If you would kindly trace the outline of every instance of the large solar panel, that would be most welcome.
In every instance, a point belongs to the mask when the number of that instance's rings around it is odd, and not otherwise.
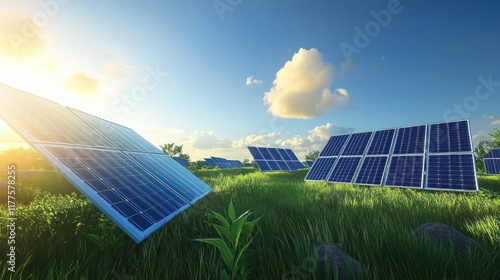
[[[304,168],[304,165],[299,161],[294,152],[290,149],[277,148],[257,147],[249,146],[248,148],[254,159],[259,167],[260,170],[264,172],[273,171],[294,171],[299,169]]]
[[[367,185],[381,185],[398,187],[421,188],[439,190],[474,191],[478,189],[477,178],[469,124],[468,120],[455,121],[405,127],[369,132],[332,136],[305,178],[306,181],[316,181],[328,178],[328,182],[335,182],[352,183]],[[492,172],[496,168],[491,160],[485,157],[485,167]]]
[[[138,243],[179,213],[213,190],[207,185],[158,149],[130,129],[98,118],[76,110],[64,107],[56,103],[0,84],[0,116],[31,145],[43,155],[77,188],[132,238]]]
[[[466,191],[474,191],[478,189],[477,177],[473,149],[468,120],[429,124],[429,143],[427,159],[426,184],[426,188],[430,189]]]

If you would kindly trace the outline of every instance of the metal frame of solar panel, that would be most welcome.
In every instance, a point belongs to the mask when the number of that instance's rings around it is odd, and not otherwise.
[[[316,181],[328,178],[327,182],[336,182],[349,183],[349,179],[356,184],[437,190],[460,191],[478,191],[477,177],[468,120],[460,120],[382,130],[373,132],[365,154],[360,155],[364,145],[350,145],[351,137],[362,133],[347,134],[332,136],[316,161],[306,176],[304,181]]]
[[[486,155],[483,160],[486,174],[500,174],[500,149],[494,149]]]
[[[187,160],[177,156],[176,157],[172,157],[172,159],[173,159],[182,166],[185,167],[189,167],[190,164],[189,163]]]
[[[298,159],[295,154],[291,149],[277,148],[259,147],[249,146],[248,148],[251,154],[262,172],[281,171],[294,171],[300,169],[305,167]]]
[[[52,101],[0,84],[0,117],[28,143],[50,161],[70,182],[134,240],[137,244],[179,213],[213,190],[210,187],[131,129],[61,105]]]
[[[349,138],[351,134],[342,134],[338,135],[335,135],[331,137],[306,175],[305,181],[318,181],[322,180],[327,179],[331,172],[338,158]]]

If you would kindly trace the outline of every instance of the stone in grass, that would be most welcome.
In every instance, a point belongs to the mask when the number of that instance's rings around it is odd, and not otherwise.
[[[455,253],[463,253],[467,251],[469,247],[475,245],[475,241],[465,235],[459,231],[445,224],[437,222],[430,222],[421,225],[413,230],[417,237],[422,237],[424,234],[428,236],[435,246],[439,246],[441,245],[447,248],[453,245]]]
[[[317,263],[318,263],[319,270],[323,273],[329,272],[329,279],[362,279],[363,269],[362,264],[352,257],[347,253],[341,249],[336,246],[326,243],[318,243],[316,246],[318,257]]]

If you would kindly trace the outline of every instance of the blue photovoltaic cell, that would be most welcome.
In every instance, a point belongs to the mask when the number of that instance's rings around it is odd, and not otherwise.
[[[474,156],[471,154],[453,154],[449,155],[429,155],[428,161],[427,182],[427,188],[432,189],[466,190],[470,191],[477,190],[476,183],[476,178],[474,162]]]
[[[172,159],[173,159],[178,163],[184,167],[188,167],[190,165],[188,161],[185,159],[178,157],[172,157]]]
[[[391,148],[394,136],[396,130],[394,129],[389,129],[387,130],[383,130],[374,132],[374,135],[371,143],[369,148],[367,152],[367,155],[388,155],[390,152],[390,148]]]
[[[283,160],[287,161],[291,161],[292,160],[290,156],[286,150],[284,149],[278,149],[278,151],[280,155],[283,159]]]
[[[299,160],[295,154],[291,149],[285,149],[285,150],[288,154],[291,160],[295,161],[299,161]]]
[[[265,172],[266,171],[271,171],[271,167],[269,166],[265,160],[255,160],[257,164],[258,165],[260,170]]]
[[[281,170],[284,171],[288,171],[292,170],[290,168],[285,161],[281,160],[277,160],[276,162]]]
[[[433,124],[429,125],[429,131],[430,135],[429,140],[429,153],[440,153],[463,152],[472,152],[471,141],[469,133],[469,124],[467,120],[460,121],[441,123]]]
[[[56,103],[0,84],[0,116],[10,125],[31,145],[51,162],[65,177],[135,241],[140,242],[176,215],[213,190],[207,185],[132,130],[127,128],[75,110],[71,110]]]
[[[316,181],[323,180],[327,177],[337,158],[338,157],[333,157],[329,158],[317,158],[313,166],[306,175],[305,180]]]
[[[500,149],[494,149],[486,155],[485,158],[495,158],[500,159]]]
[[[216,165],[213,159],[211,158],[206,158],[204,159],[205,165],[206,166],[210,168],[212,168],[216,167]]]
[[[372,134],[372,132],[365,132],[363,133],[353,133],[349,139],[343,151],[342,150],[342,155],[363,155],[365,151],[369,141]]]
[[[143,138],[131,129],[102,119],[97,117],[72,108],[69,108],[72,112],[82,119],[92,127],[96,129],[115,146],[120,150],[125,151],[133,151],[155,153],[160,154],[164,153],[162,151]]]
[[[422,188],[422,179],[423,173],[424,155],[414,155],[412,156],[392,156],[390,161],[386,180],[384,185],[392,186]]]
[[[382,185],[383,177],[388,157],[386,156],[368,156],[364,158],[363,163],[360,169],[356,178],[355,183],[359,184],[374,185]]]
[[[233,168],[233,164],[226,159],[225,158],[215,157],[211,157],[214,161],[215,164],[221,169],[229,169]]]
[[[264,159],[264,158],[259,150],[259,148],[250,146],[248,148],[251,154],[255,161],[256,160]]]
[[[306,164],[310,167],[312,167],[314,163],[314,161],[306,161]]]
[[[259,147],[258,149],[261,154],[265,160],[274,160],[274,159],[270,152],[268,148],[263,147]]]
[[[234,168],[239,168],[243,167],[243,165],[241,161],[237,160],[229,160],[231,164],[232,164]]]
[[[485,158],[484,161],[485,170],[487,174],[500,174],[500,158]]]
[[[426,129],[427,125],[421,125],[417,126],[400,128],[397,131],[397,135],[396,140],[394,146],[393,154],[423,154],[425,149]]]
[[[274,148],[268,148],[268,150],[272,156],[272,159],[277,160],[275,161],[282,160],[284,159],[282,158],[280,153],[279,153],[278,149]]]
[[[273,171],[280,171],[281,169],[277,162],[278,161],[271,160],[270,160],[266,161],[266,162],[269,166],[272,172]]]
[[[339,182],[348,183],[352,182],[354,176],[360,161],[362,157],[340,157],[336,163],[329,178],[328,177],[328,182]]]
[[[350,135],[349,134],[346,134],[342,135],[336,135],[331,137],[326,145],[320,154],[319,157],[333,156],[338,156],[342,150],[343,147]]]

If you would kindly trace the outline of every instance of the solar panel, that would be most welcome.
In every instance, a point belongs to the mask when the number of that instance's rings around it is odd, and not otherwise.
[[[427,184],[427,189],[445,189],[454,190],[458,189],[471,191],[476,190],[476,178],[474,162],[474,156],[471,154],[450,154],[446,155],[430,155],[428,161]]]
[[[229,169],[233,168],[233,164],[226,159],[225,158],[215,157],[211,157],[216,165],[221,169]]]
[[[427,159],[426,188],[431,189],[465,191],[474,191],[478,189],[476,170],[468,119],[460,121],[455,121],[431,124],[429,126],[429,146]]]
[[[372,132],[365,132],[363,133],[353,133],[349,139],[345,147],[342,152],[342,156],[349,155],[356,155],[360,156],[364,154],[365,151],[372,134]]]
[[[190,164],[189,163],[187,160],[179,157],[172,157],[172,159],[173,159],[182,166],[185,167],[189,167]]]
[[[484,161],[485,170],[487,174],[500,174],[500,158],[485,158]]]
[[[305,178],[306,181],[317,181],[326,179],[337,158],[338,157],[323,157],[316,159],[312,168],[310,169]]]
[[[346,134],[342,135],[336,135],[331,137],[325,147],[320,154],[319,157],[336,156],[340,155],[340,153],[342,150],[350,135],[351,134]]]
[[[355,133],[346,135],[332,136],[320,155],[321,164],[315,163],[304,180],[322,180],[327,173],[328,182],[340,182],[347,183],[352,182],[365,185],[382,185],[398,187],[421,188],[439,190],[474,191],[478,189],[477,178],[469,124],[468,120],[455,121],[382,130],[373,132]],[[493,173],[494,163],[485,158],[485,168]]]
[[[396,129],[389,129],[387,130],[383,130],[374,132],[374,135],[371,143],[369,148],[367,152],[367,155],[389,155],[395,133]]]
[[[404,187],[417,188],[422,188],[423,186],[424,157],[424,155],[416,155],[408,156],[410,155],[401,156],[392,156],[390,161],[388,170],[385,185],[390,186]]]
[[[425,150],[426,136],[426,125],[420,125],[418,126],[407,127],[399,128],[397,131],[396,141],[394,147],[393,154],[423,154]]]
[[[382,185],[383,178],[388,158],[388,156],[368,156],[364,158],[358,174],[355,180],[355,184],[372,185],[378,185],[378,186]]]
[[[294,171],[304,167],[302,163],[298,159],[291,149],[276,148],[258,147],[249,146],[248,148],[250,152],[256,161],[261,171]]]
[[[140,242],[176,215],[213,190],[207,185],[130,129],[75,110],[71,110],[51,101],[19,91],[0,84],[0,99],[5,102],[0,103],[0,116],[10,125],[30,144],[50,161],[64,176],[134,240]]]
[[[310,167],[312,167],[314,163],[314,161],[310,161],[308,159],[305,163]]]
[[[229,160],[233,167],[234,168],[239,168],[243,167],[243,163],[241,161],[237,160]]]
[[[336,163],[328,179],[328,182],[335,182],[348,183],[352,182],[354,176],[360,161],[362,157],[340,157]]]

